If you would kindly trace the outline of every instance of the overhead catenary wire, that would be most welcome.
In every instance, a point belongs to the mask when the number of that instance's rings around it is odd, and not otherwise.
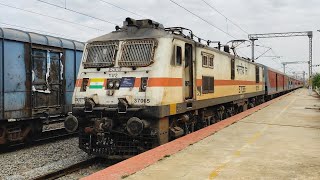
[[[34,11],[28,10],[13,6],[6,4],[0,3],[0,5],[14,9],[30,13],[38,15],[45,17],[46,17],[57,20],[64,22],[65,22],[76,25],[92,29],[94,30],[103,31],[102,29],[97,28],[85,25],[71,21],[70,21],[63,19],[55,17],[40,13]]]
[[[217,12],[219,14],[226,19],[227,29],[228,32],[229,30],[228,22],[229,22],[239,29],[240,30],[247,35],[249,34],[249,32],[242,28],[242,27],[232,20],[225,15],[215,7],[211,4],[204,0],[200,0],[203,2],[213,10]]]
[[[237,38],[235,37],[222,29],[208,21],[208,20],[205,19],[193,12],[183,6],[176,2],[172,0],[170,0],[170,1],[186,11],[200,19],[208,24],[213,27],[217,29],[227,35],[235,39]]]
[[[197,17],[203,21],[217,29],[231,37],[235,39],[237,39],[236,37],[225,31],[213,24],[208,21],[195,13],[184,7],[178,3],[172,0],[170,0],[171,2],[175,4],[181,8],[185,10],[191,14]]]
[[[212,9],[222,16],[228,21],[238,28],[240,30],[247,35],[251,34],[246,30],[244,29],[239,25],[225,15],[211,4],[204,0],[200,0],[203,2],[207,5]],[[269,51],[265,52],[262,53],[258,51],[259,53],[263,55],[264,54],[268,52]],[[272,48],[271,51],[274,54],[276,54],[273,50]],[[264,44],[260,43],[258,44],[262,44],[260,45],[265,46]],[[281,66],[281,63],[280,64]]]
[[[213,24],[208,21],[200,16],[193,12],[176,2],[172,0],[170,0],[171,2],[175,4],[181,8],[185,10],[191,14],[197,17],[203,21],[217,29],[231,37],[235,39],[238,39],[229,33],[225,31]],[[215,8],[213,6],[209,6],[212,8],[220,14],[227,19],[237,27],[241,30],[248,35],[249,33],[238,25],[232,21],[228,18]],[[204,1],[207,5],[208,3]],[[266,54],[264,53],[263,53],[261,54]]]
[[[119,25],[117,24],[112,22],[108,20],[103,19],[87,14],[86,14],[82,12],[67,8],[67,7],[60,6],[55,4],[51,3],[41,0],[36,0],[38,1],[49,5],[52,6],[62,9],[78,14],[91,18],[97,20],[111,24],[115,25]]]
[[[205,0],[200,0],[203,2],[207,5],[212,9],[222,16],[231,23],[235,26],[240,30],[246,34],[247,35],[251,34],[250,33],[244,29],[239,25],[225,15],[215,7],[211,4],[209,3]],[[277,55],[273,49],[271,49],[271,53],[275,55]],[[266,46],[262,43],[260,42],[256,44],[260,44],[264,46]],[[280,63],[278,62],[281,66],[282,61],[281,63],[281,59],[280,61],[279,59]],[[262,53],[258,51],[258,52],[262,54]]]
[[[132,11],[126,9],[114,4],[104,0],[97,0],[106,4],[108,4],[112,6],[127,12],[135,15],[141,17],[145,17],[141,15]]]
[[[247,31],[242,28],[236,23],[222,13],[216,8],[212,5],[207,2],[208,1],[202,0],[200,1],[202,1],[212,9],[218,13],[231,23],[237,27],[242,31],[247,34],[249,34]]]

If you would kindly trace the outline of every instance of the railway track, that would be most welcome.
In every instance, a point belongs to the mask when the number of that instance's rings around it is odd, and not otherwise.
[[[111,161],[100,157],[93,157],[88,159],[87,159],[68,166],[42,175],[32,178],[34,180],[50,180],[55,179],[66,176],[81,170],[84,169],[89,168],[90,166],[99,164],[105,168],[112,165],[120,161],[115,160]]]
[[[61,140],[67,138],[74,137],[77,133],[78,132],[69,133],[63,128],[59,129],[58,129],[42,132],[41,135],[37,138],[36,138],[31,141],[23,142],[0,146],[0,153],[9,152],[25,148],[35,146],[53,142],[57,140]]]
[[[77,171],[82,169],[87,168],[92,165],[96,163],[101,162],[101,158],[95,157],[88,159],[71,165],[61,169],[38,176],[32,179],[37,180],[45,180],[58,179],[56,178],[62,177]]]

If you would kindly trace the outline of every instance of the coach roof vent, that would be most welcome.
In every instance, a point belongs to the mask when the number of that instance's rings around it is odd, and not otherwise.
[[[128,18],[127,17],[123,23],[123,27],[125,27],[123,28],[133,26],[139,28],[154,28],[158,29],[156,28],[164,29],[164,26],[161,24],[152,20],[148,19],[136,20],[129,17]]]

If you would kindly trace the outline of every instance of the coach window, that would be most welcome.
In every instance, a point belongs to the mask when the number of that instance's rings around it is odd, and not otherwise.
[[[202,84],[202,92],[203,94],[214,93],[214,77],[204,76],[202,78],[203,83]]]
[[[176,65],[181,65],[182,63],[182,48],[180,46],[176,46]]]

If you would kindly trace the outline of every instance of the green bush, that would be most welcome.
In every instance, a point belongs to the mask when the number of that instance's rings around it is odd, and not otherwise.
[[[320,87],[320,74],[318,73],[314,75],[312,79],[312,85],[315,89],[315,87]]]

